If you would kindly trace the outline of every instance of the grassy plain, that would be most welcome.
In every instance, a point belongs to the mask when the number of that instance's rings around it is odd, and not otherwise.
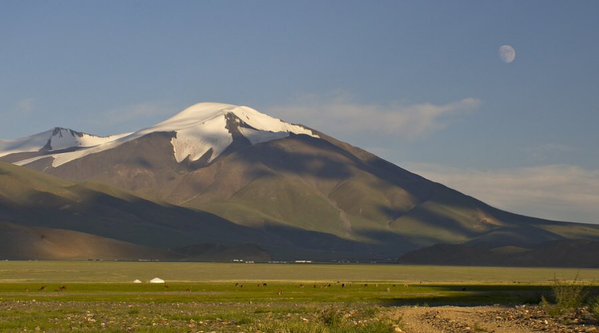
[[[461,305],[539,303],[541,296],[549,294],[553,279],[573,279],[577,276],[593,293],[599,284],[599,270],[551,269],[374,265],[277,264],[241,264],[126,262],[0,262],[0,330],[9,331],[37,330],[44,331],[63,331],[208,332],[391,332],[400,324],[400,318],[393,317],[392,306],[409,304],[432,305],[456,304]],[[165,285],[145,283],[156,275],[166,280]],[[143,280],[143,284],[132,284],[133,279]]]
[[[170,282],[283,281],[368,281],[434,284],[480,284],[501,284],[510,283],[533,284],[549,284],[555,279],[571,279],[575,277],[586,282],[599,284],[599,269],[529,268],[483,267],[383,265],[353,264],[249,264],[227,263],[152,262],[38,261],[0,261],[0,283],[11,282],[30,282],[59,283],[76,282],[89,283],[130,282],[136,279],[146,281],[157,276]]]

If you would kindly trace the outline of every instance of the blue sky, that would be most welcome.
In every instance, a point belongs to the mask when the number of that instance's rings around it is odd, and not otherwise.
[[[134,130],[157,122],[198,101],[214,101],[247,105],[293,122],[304,123],[376,153],[389,160],[482,199],[498,207],[547,218],[599,222],[599,86],[599,1],[173,1],[2,1],[0,11],[0,138],[9,140],[59,126],[105,135]],[[500,61],[497,48],[508,43],[516,49],[517,59],[511,64]]]

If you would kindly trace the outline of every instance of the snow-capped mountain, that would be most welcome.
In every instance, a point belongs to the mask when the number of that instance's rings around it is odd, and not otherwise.
[[[59,128],[15,141],[0,142],[0,161],[25,166],[27,170],[12,166],[0,174],[0,221],[22,221],[26,224],[85,232],[145,246],[204,248],[196,245],[208,242],[233,245],[255,244],[277,259],[317,258],[331,260],[350,258],[366,260],[396,257],[408,251],[439,243],[489,244],[493,247],[515,246],[525,248],[534,244],[573,238],[599,240],[599,226],[549,221],[522,216],[499,210],[471,197],[414,174],[361,149],[340,141],[316,130],[282,121],[245,106],[201,102],[156,125],[130,133],[104,137]],[[67,187],[49,175],[67,180]],[[20,185],[13,174],[22,176]],[[31,182],[32,177],[41,177],[39,182]],[[30,212],[43,212],[33,218]],[[65,198],[75,202],[64,203]]]
[[[253,144],[266,142],[287,137],[291,134],[300,134],[317,137],[312,131],[301,126],[288,123],[261,113],[249,107],[217,103],[199,103],[188,108],[169,119],[149,128],[130,133],[102,137],[58,127],[32,136],[11,141],[0,141],[0,157],[12,154],[28,152],[37,152],[36,156],[31,156],[12,162],[18,165],[26,165],[48,157],[52,158],[52,166],[57,167],[82,157],[115,148],[123,144],[153,133],[163,132],[176,134],[171,140],[174,155],[177,162],[187,160],[193,162],[208,154],[208,162],[214,160],[229,146],[233,143],[235,137],[241,136]]]
[[[121,136],[113,136],[105,137],[93,135],[64,128],[56,127],[56,128],[30,136],[10,141],[0,141],[0,156],[16,153],[35,152],[56,152],[69,149],[86,148],[97,146],[115,140]]]
[[[128,140],[152,133],[159,132],[175,132],[176,136],[171,141],[177,163],[187,159],[195,162],[211,150],[210,162],[221,154],[233,142],[235,134],[240,134],[254,144],[283,138],[291,134],[302,134],[317,137],[312,131],[298,125],[293,125],[261,113],[249,107],[215,103],[199,103],[188,108],[171,118],[152,127],[136,132],[122,140]]]

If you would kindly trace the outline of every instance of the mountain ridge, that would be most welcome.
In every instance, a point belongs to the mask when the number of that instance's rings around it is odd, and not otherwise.
[[[282,138],[291,133],[298,134],[313,135],[311,131],[302,126],[290,124],[264,114],[245,106],[217,103],[199,103],[189,107],[172,117],[153,126],[130,133],[119,134],[103,137],[60,127],[13,141],[0,141],[0,157],[13,154],[39,152],[44,154],[12,162],[19,165],[24,165],[34,162],[40,158],[53,157],[52,167],[56,167],[87,155],[96,153],[115,148],[122,144],[153,133],[168,132],[173,132],[177,134],[171,141],[177,163],[187,159],[193,162],[201,158],[210,150],[212,151],[209,161],[213,160],[233,142],[233,134],[228,123],[230,114],[236,118],[231,121],[239,123],[237,134],[242,136],[254,144]],[[78,150],[82,148],[87,150]]]
[[[305,126],[286,123],[247,107],[225,104],[199,103],[156,125],[96,146],[73,151],[43,153],[33,158],[18,155],[26,152],[5,154],[0,159],[76,183],[93,182],[124,191],[149,202],[162,203],[188,210],[208,213],[257,236],[254,240],[273,232],[279,245],[274,247],[263,241],[254,243],[261,248],[293,256],[294,251],[320,258],[389,260],[405,253],[437,244],[471,244],[476,242],[520,246],[567,239],[599,240],[599,226],[546,220],[514,214],[497,209],[474,198],[417,175],[361,149]],[[312,250],[302,251],[295,244],[284,251],[285,237],[312,244]],[[226,237],[220,233],[216,241],[227,241]],[[364,253],[351,255],[360,248]],[[335,256],[335,246],[342,250]]]

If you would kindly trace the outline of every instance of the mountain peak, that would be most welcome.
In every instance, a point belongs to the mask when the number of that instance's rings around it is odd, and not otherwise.
[[[217,118],[226,116],[228,114],[233,114],[248,126],[256,130],[272,132],[288,132],[298,134],[314,135],[312,131],[308,130],[301,126],[288,123],[260,112],[250,107],[219,103],[199,103],[189,107],[172,117],[144,131],[150,130],[154,131],[158,129],[178,130],[193,126],[204,124]]]
[[[54,127],[54,128],[29,136],[20,138],[15,140],[5,141],[0,141],[0,156],[7,155],[12,153],[33,152],[59,150],[92,143],[88,139],[93,137],[98,138],[98,137],[69,129],[61,127]]]
[[[198,103],[187,108],[170,118],[151,127],[134,132],[106,137],[97,136],[60,127],[56,127],[48,131],[14,141],[0,142],[0,156],[24,152],[38,152],[42,153],[16,162],[16,164],[24,165],[49,156],[53,158],[52,166],[57,167],[63,164],[88,155],[115,148],[126,142],[132,141],[152,133],[162,132],[175,133],[171,141],[174,156],[177,162],[181,162],[185,160],[196,161],[209,153],[208,161],[212,161],[233,143],[234,139],[240,135],[246,138],[252,145],[283,138],[292,134],[319,137],[311,131],[301,126],[288,123],[281,120],[259,112],[249,107],[220,103]],[[234,128],[228,123],[233,119]]]
[[[235,105],[220,103],[198,103],[187,108],[168,119],[155,125],[151,128],[165,128],[163,127],[175,128],[186,127],[194,124],[203,122],[227,113],[234,109],[240,107]]]
[[[44,151],[56,151],[72,149],[85,148],[96,146],[112,140],[115,138],[113,137],[104,137],[86,133],[77,131],[71,129],[60,127],[56,127],[48,132],[52,132],[46,143],[41,149]]]
[[[195,161],[211,151],[209,161],[213,160],[223,152],[233,141],[233,134],[227,124],[227,116],[233,114],[238,120],[238,131],[253,144],[265,142],[286,137],[291,134],[319,137],[311,131],[301,126],[288,123],[281,120],[259,112],[251,107],[219,103],[198,103],[187,108],[176,115],[156,125],[133,134],[134,138],[155,132],[175,132],[176,136],[172,140],[175,158],[178,162],[185,160]]]

